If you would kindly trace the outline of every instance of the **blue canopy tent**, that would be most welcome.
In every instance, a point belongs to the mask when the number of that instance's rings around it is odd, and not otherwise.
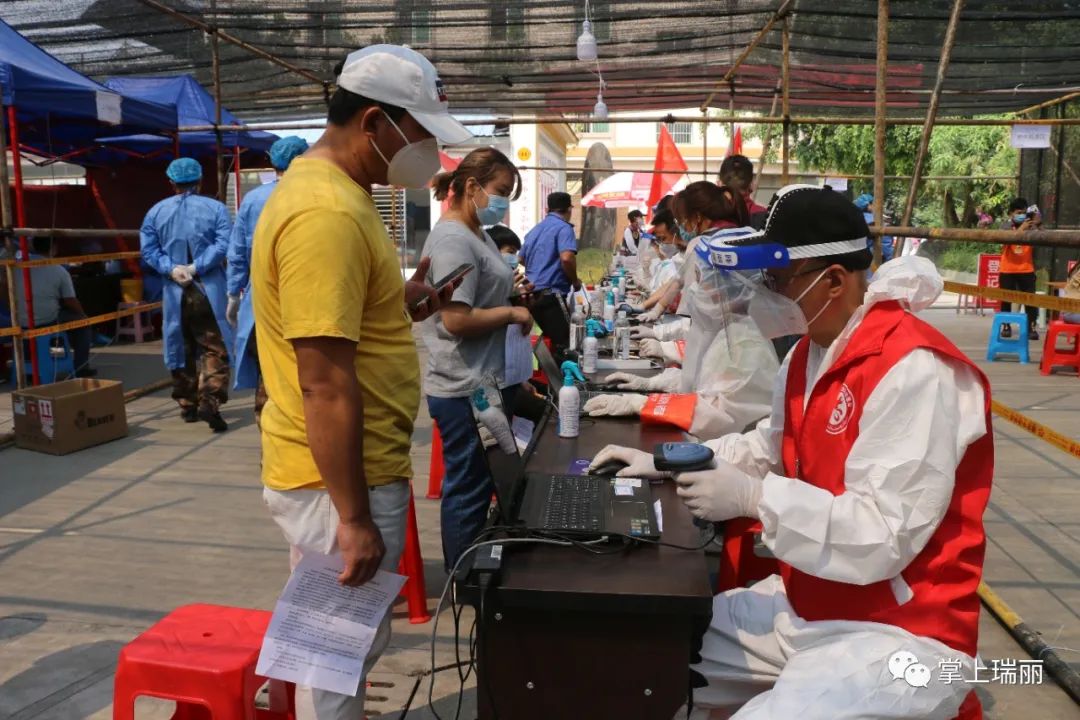
[[[211,95],[190,75],[168,77],[114,77],[104,81],[107,87],[121,94],[156,103],[172,104],[176,107],[179,127],[214,125],[215,121],[215,103]],[[230,152],[249,150],[265,153],[278,137],[271,133],[255,130],[221,131],[221,147]],[[217,147],[217,137],[213,131],[180,132],[179,155],[201,159],[214,155]],[[173,140],[152,135],[135,135],[135,136],[102,138],[102,145],[143,153],[149,153],[166,148],[172,148]],[[223,107],[222,112],[222,125],[243,124]]]
[[[177,128],[177,112],[173,105],[124,96],[123,92],[108,88],[73,70],[29,41],[0,20],[0,101],[7,109],[6,121],[12,125],[10,132],[23,148],[52,159],[70,159],[94,148],[96,138],[116,134],[171,132]]]

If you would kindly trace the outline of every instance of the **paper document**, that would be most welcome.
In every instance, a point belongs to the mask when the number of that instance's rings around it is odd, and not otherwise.
[[[306,553],[293,572],[276,606],[264,639],[256,669],[259,675],[341,694],[356,695],[365,659],[371,648],[379,624],[407,579],[403,576],[381,570],[365,585],[355,588],[339,585],[337,578],[343,567],[341,556]]]

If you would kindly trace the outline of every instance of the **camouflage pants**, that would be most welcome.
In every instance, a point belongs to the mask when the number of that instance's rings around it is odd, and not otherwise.
[[[181,408],[206,407],[216,412],[221,404],[227,402],[230,370],[227,350],[210,303],[205,294],[192,284],[183,289],[181,305],[181,325],[185,346],[185,368],[172,371],[173,383],[172,397],[177,401]]]

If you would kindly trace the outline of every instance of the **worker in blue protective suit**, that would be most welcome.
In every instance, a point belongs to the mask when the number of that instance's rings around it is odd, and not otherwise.
[[[164,358],[173,378],[173,396],[180,406],[184,422],[205,421],[214,432],[223,432],[228,428],[218,409],[227,400],[230,369],[228,348],[232,345],[232,332],[226,321],[226,279],[224,265],[231,225],[227,208],[216,200],[198,195],[202,174],[201,165],[191,158],[178,158],[168,165],[166,173],[176,193],[153,206],[145,217],[140,232],[142,260],[163,278],[163,316]]]
[[[864,193],[857,197],[854,203],[859,210],[862,211],[864,219],[869,227],[874,224],[874,217],[872,207],[874,200],[874,196],[868,193]],[[890,236],[881,237],[882,257],[883,263],[893,259],[894,253],[894,238]],[[868,239],[868,249],[873,250],[874,242],[872,237]]]
[[[228,248],[227,285],[228,299],[226,313],[227,322],[235,329],[235,342],[232,353],[236,367],[232,389],[256,388],[254,411],[257,425],[267,398],[260,374],[254,332],[255,323],[249,273],[253,239],[258,219],[277,182],[293,160],[308,150],[308,143],[300,137],[289,136],[277,140],[269,149],[269,158],[278,175],[275,180],[254,189],[246,194],[237,213]]]

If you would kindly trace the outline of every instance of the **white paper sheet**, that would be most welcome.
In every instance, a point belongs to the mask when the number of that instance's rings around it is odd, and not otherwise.
[[[511,422],[511,428],[520,453],[524,452],[532,438],[535,428],[535,424],[531,421],[524,418],[515,416]]]
[[[660,499],[656,499],[654,503],[654,512],[656,517],[657,523],[657,528],[658,532],[663,533],[663,517],[662,504]]]
[[[258,675],[348,695],[356,695],[365,659],[371,647],[379,624],[406,581],[406,577],[379,570],[371,581],[358,588],[341,586],[336,579],[343,566],[340,556],[306,553],[293,572],[277,603],[263,643],[256,669]]]
[[[1014,148],[1046,148],[1050,147],[1051,134],[1052,126],[1044,125],[1013,125],[1011,128],[1011,146]]]

